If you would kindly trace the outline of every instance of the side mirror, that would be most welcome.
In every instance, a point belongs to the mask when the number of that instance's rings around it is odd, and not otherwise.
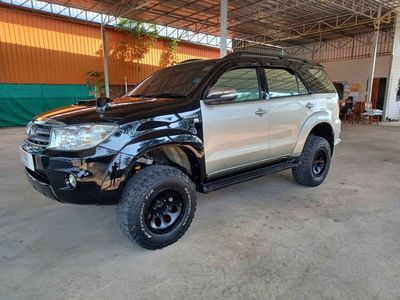
[[[206,98],[206,99],[203,100],[205,104],[210,105],[222,104],[227,103],[234,101],[237,97],[237,90],[231,87],[221,86],[215,86],[210,89]]]
[[[112,100],[110,98],[104,97],[99,97],[101,98],[97,98],[96,103],[96,111],[99,113],[104,113],[109,110],[110,106],[111,106]]]

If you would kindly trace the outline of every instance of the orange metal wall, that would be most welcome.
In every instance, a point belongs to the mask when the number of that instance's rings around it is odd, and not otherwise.
[[[37,14],[14,10],[0,6],[0,83],[36,83],[59,84],[86,84],[86,73],[90,71],[102,71],[101,42],[100,27],[86,24],[78,23]],[[128,62],[108,57],[110,84],[123,84],[125,75],[130,85],[137,82],[137,70],[135,62]],[[160,68],[163,53],[166,49],[166,40],[159,39],[141,61],[139,67],[139,81]],[[179,61],[195,58],[214,58],[219,56],[219,49],[195,45],[188,43],[179,43],[177,56]],[[111,29],[107,29],[107,44],[129,39],[125,33]]]

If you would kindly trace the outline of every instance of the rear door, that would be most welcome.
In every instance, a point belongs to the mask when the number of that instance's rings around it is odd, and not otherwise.
[[[301,128],[305,121],[312,113],[314,105],[314,100],[301,80],[290,69],[282,68],[264,68],[266,78],[269,103],[268,109],[269,133],[269,150],[268,157],[271,159],[287,156],[293,153]]]
[[[233,67],[222,73],[211,87],[219,87],[235,89],[237,98],[231,102],[215,105],[208,105],[201,101],[201,109],[202,115],[206,170],[208,176],[211,177],[234,170],[246,167],[266,159],[268,155],[268,129],[267,100],[263,99],[261,90],[260,77],[261,68],[253,66],[245,66],[241,65],[240,67]]]

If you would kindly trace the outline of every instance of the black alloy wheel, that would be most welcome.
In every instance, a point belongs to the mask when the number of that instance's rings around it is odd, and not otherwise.
[[[313,169],[313,174],[318,177],[319,176],[321,176],[324,172],[326,164],[326,160],[327,156],[325,151],[322,149],[316,153],[314,157],[312,171]]]
[[[169,232],[174,229],[175,225],[179,223],[183,215],[184,209],[185,209],[184,202],[181,195],[177,191],[171,190],[165,190],[156,195],[145,212],[146,220],[146,224],[150,231],[154,233],[165,233]]]

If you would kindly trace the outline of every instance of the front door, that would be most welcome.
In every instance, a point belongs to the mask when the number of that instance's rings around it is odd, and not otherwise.
[[[259,73],[257,67],[239,67],[241,68],[231,69],[222,74],[213,86],[217,88],[231,88],[236,91],[236,99],[227,103],[214,105],[208,105],[201,101],[201,109],[202,115],[206,170],[208,177],[211,177],[248,166],[266,159],[268,155],[268,129],[267,100],[263,99],[260,87],[260,82]]]

